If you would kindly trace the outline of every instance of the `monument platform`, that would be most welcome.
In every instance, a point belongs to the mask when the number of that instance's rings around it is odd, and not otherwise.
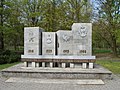
[[[96,60],[95,61],[96,57],[94,56],[74,56],[66,55],[68,56],[58,55],[31,55],[33,56],[29,55],[21,55],[21,61],[28,61],[28,62],[32,61],[33,63],[33,61],[38,62],[95,62]]]
[[[37,68],[29,67],[24,67],[24,64],[22,63],[17,65],[16,65],[6,69],[2,70],[2,76],[9,77],[27,77],[34,78],[49,79],[103,79],[101,80],[108,79],[112,79],[112,72],[106,69],[101,66],[96,64],[94,66],[96,67],[92,69],[75,68],[57,68],[43,67],[45,68],[41,67]]]

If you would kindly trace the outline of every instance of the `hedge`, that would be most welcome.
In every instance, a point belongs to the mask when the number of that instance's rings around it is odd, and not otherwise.
[[[6,51],[0,51],[0,64],[3,64],[16,62],[20,60],[20,54],[14,52],[9,50],[4,50]]]

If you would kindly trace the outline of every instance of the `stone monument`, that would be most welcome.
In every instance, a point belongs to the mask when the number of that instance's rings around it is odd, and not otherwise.
[[[43,32],[42,35],[42,55],[55,55],[56,54],[56,50],[55,52],[56,48],[56,33],[54,32]]]
[[[25,27],[24,30],[24,55],[40,55],[41,53],[41,33],[39,29],[39,27]]]
[[[111,79],[112,77],[112,73],[108,70],[103,68],[98,65],[94,64],[96,59],[95,56],[92,56],[92,24],[90,23],[74,23],[72,26],[72,30],[59,30],[56,32],[41,32],[44,30],[42,30],[38,27],[25,27],[24,30],[24,55],[21,55],[21,60],[25,63],[17,66],[20,66],[16,68],[11,67],[10,69],[2,70],[2,75],[5,76],[14,77],[12,76],[19,77],[36,77],[44,79],[48,78],[53,79],[59,78],[60,79]]]
[[[58,45],[57,52],[58,50],[57,54],[60,55],[73,55],[73,36],[71,31],[65,30],[61,30],[57,31],[57,40],[58,44],[57,42]]]
[[[24,61],[25,66],[28,67],[54,67],[60,67],[64,68],[68,67],[73,68],[94,68],[95,56],[92,56],[92,24],[90,23],[74,23],[72,26],[72,30],[59,30],[56,32],[40,32],[39,27],[26,27],[24,30],[24,55],[22,55],[22,61]],[[56,64],[57,62],[57,66]]]
[[[75,23],[72,25],[73,39],[73,44],[74,42],[73,46],[74,50],[73,53],[74,55],[85,56],[91,56],[92,54],[92,24],[90,23]]]

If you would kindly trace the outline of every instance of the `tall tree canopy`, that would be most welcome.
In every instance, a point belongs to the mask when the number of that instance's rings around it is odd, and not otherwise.
[[[71,25],[76,22],[79,23],[83,22],[87,23],[88,22],[92,22],[93,24],[93,43],[94,47],[110,47],[114,54],[117,55],[117,53],[120,43],[120,0],[1,0],[0,3],[0,49],[3,50],[11,46],[14,46],[14,49],[19,49],[19,46],[23,46],[23,28],[27,26],[38,26],[42,28],[46,31],[50,31],[50,32],[59,30],[60,29],[64,29],[68,30],[71,29]]]
[[[97,27],[96,31],[96,35],[97,34],[105,40],[115,55],[116,57],[117,55],[118,43],[117,41],[119,37],[120,25],[120,0],[96,0],[98,5],[97,9],[99,13],[97,19],[98,17],[98,22],[97,20],[95,26]]]

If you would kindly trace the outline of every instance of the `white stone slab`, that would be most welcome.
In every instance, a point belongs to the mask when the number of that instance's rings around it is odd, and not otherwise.
[[[34,43],[39,43],[39,27],[25,27],[24,30],[24,43],[31,43],[29,44]]]
[[[73,54],[76,55],[85,56],[92,55],[92,24],[90,23],[75,23],[72,25],[73,39],[73,51],[74,49]]]
[[[89,63],[89,69],[93,69],[93,63]]]
[[[24,67],[27,67],[27,62],[24,62]]]
[[[31,78],[22,78],[18,77],[20,78],[16,77],[12,77],[8,79],[4,82],[8,82],[11,83],[9,82],[14,83],[19,83],[17,82],[22,83],[48,83],[52,84],[50,83],[57,84],[77,84],[90,85],[96,85],[94,84],[98,85],[102,85],[105,83],[100,79],[71,79],[73,80],[69,79],[45,79]]]
[[[39,27],[25,27],[24,30],[24,55],[37,55],[41,54],[41,31]]]
[[[82,63],[82,68],[86,69],[87,67],[87,63]]]
[[[70,63],[70,68],[74,68],[74,63]]]
[[[66,67],[66,63],[62,63],[62,68],[65,68]]]
[[[21,55],[21,58],[25,58],[36,59],[40,59],[38,58],[43,59],[51,59],[49,58],[54,59],[96,59],[96,57],[94,56],[69,56],[59,55],[55,56],[47,55],[31,55],[33,56],[29,55]]]
[[[34,69],[35,65],[35,62],[32,62],[32,66]]]
[[[45,67],[45,62],[42,62],[42,67]]]
[[[73,55],[73,38],[72,31],[64,30],[59,30],[58,32],[57,30],[57,35],[58,45],[58,49],[57,52],[58,50],[57,54],[60,55]]]
[[[54,32],[43,32],[42,35],[42,55],[55,55],[56,51],[55,53],[56,43],[56,33]]]
[[[50,62],[50,66],[52,69],[53,65],[53,62]]]
[[[37,61],[36,66],[37,67],[39,67],[39,63]]]

